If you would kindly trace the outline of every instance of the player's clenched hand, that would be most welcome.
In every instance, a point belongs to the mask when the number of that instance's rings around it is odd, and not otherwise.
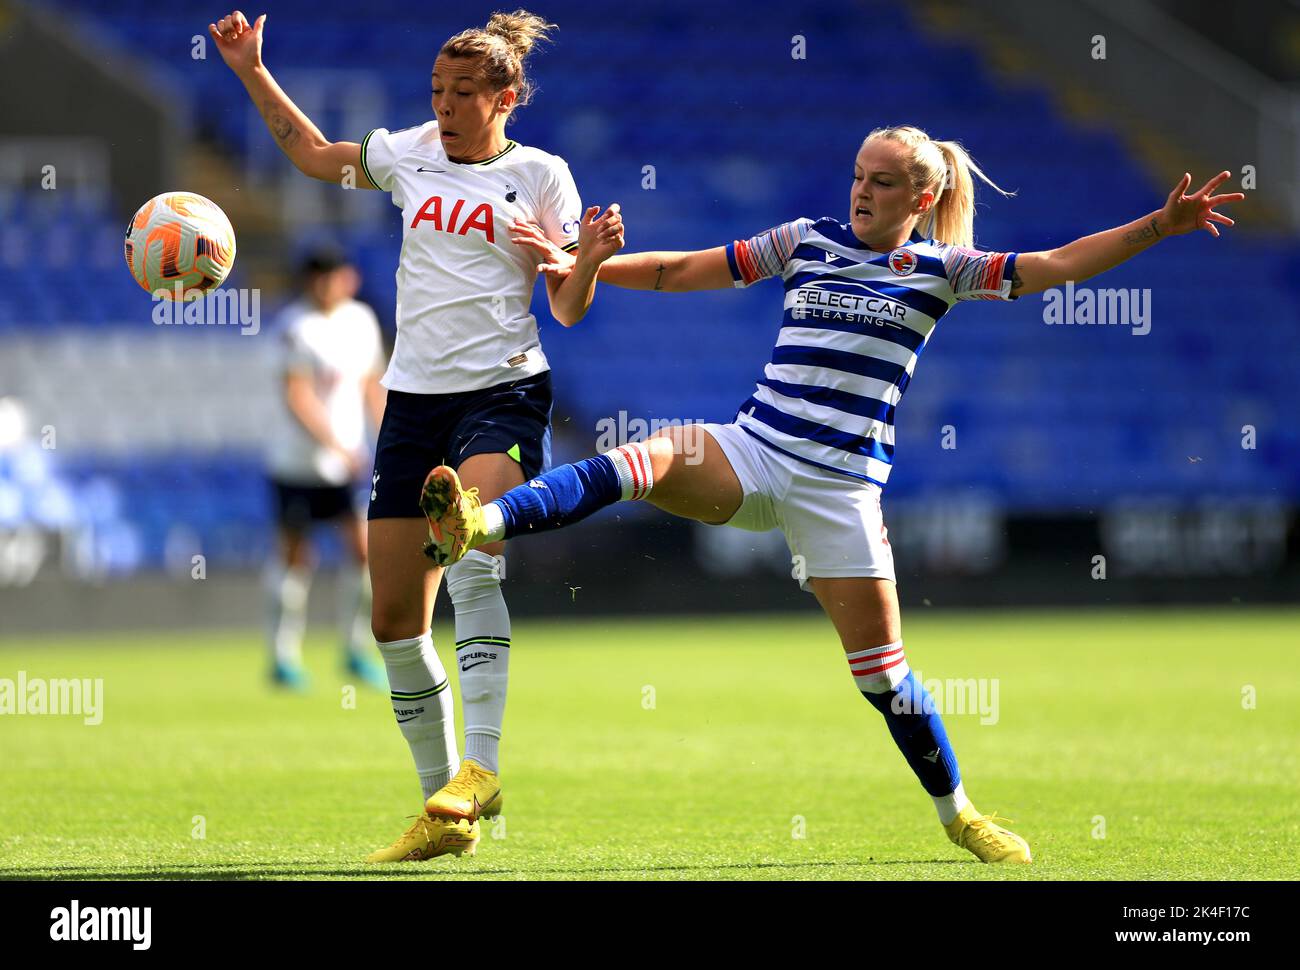
[[[208,26],[209,34],[226,64],[237,74],[261,66],[262,37],[266,14],[261,15],[251,26],[242,11],[236,10],[216,23]]]
[[[537,254],[543,261],[537,266],[540,273],[562,280],[570,274],[576,261],[573,255],[565,251],[546,236],[538,225],[516,219],[509,228],[510,239],[514,243]]]
[[[598,264],[620,250],[624,244],[623,226],[619,205],[613,204],[599,220],[594,218],[600,207],[589,207],[580,223],[578,251]],[[516,219],[509,228],[511,242],[535,252],[543,261],[537,266],[540,273],[562,280],[570,274],[576,262],[575,255],[565,251],[547,237],[538,225]]]
[[[1219,205],[1243,200],[1246,196],[1241,192],[1214,195],[1214,190],[1230,177],[1231,172],[1223,171],[1211,179],[1199,190],[1190,196],[1185,194],[1191,183],[1191,173],[1185,174],[1168,198],[1162,211],[1157,218],[1157,225],[1161,232],[1172,235],[1188,233],[1198,229],[1204,229],[1216,237],[1220,234],[1216,224],[1233,226],[1234,220],[1213,210]]]
[[[594,218],[600,207],[594,206],[587,209],[579,225],[578,258],[590,264],[603,262],[623,248],[624,242],[623,227],[620,206],[615,202],[598,218]]]
[[[333,451],[342,461],[347,470],[349,480],[356,480],[361,474],[365,466],[364,456],[338,445]]]

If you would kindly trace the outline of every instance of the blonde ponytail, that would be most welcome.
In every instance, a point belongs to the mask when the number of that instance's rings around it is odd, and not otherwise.
[[[918,220],[917,227],[923,236],[953,245],[973,247],[974,197],[974,175],[1004,196],[1015,195],[1000,188],[979,168],[960,144],[954,141],[934,142],[924,130],[911,126],[899,126],[874,130],[864,139],[864,144],[880,137],[905,145],[908,150],[905,156],[906,169],[914,192],[933,191],[935,198],[929,212]]]
[[[548,39],[550,34],[558,26],[522,8],[510,13],[496,12],[492,14],[485,28],[474,28],[464,31],[448,40],[441,49],[440,56],[480,59],[481,72],[492,89],[498,91],[510,88],[517,91],[516,107],[522,107],[531,101],[536,89],[525,74],[525,61],[535,46]]]

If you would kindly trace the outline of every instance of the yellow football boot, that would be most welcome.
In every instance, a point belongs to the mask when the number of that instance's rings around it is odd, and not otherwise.
[[[1032,859],[1029,845],[1023,838],[996,824],[997,814],[982,816],[968,803],[953,821],[945,826],[949,839],[957,845],[968,850],[984,863],[1030,863]],[[1013,821],[1005,818],[1000,821]]]
[[[463,489],[456,471],[448,466],[439,465],[429,473],[423,486],[419,505],[428,522],[430,537],[423,549],[424,553],[438,565],[446,567],[458,561],[471,549],[483,543],[486,537],[486,530],[477,488]]]
[[[442,855],[474,855],[479,841],[479,827],[477,822],[463,819],[434,818],[425,813],[415,817],[412,826],[389,847],[375,851],[367,856],[365,862],[376,863],[408,861],[422,861]]]
[[[462,761],[459,771],[443,788],[433,794],[426,802],[426,812],[431,815],[475,822],[481,817],[493,817],[500,814],[503,804],[501,788],[497,774],[484,768],[474,761],[466,759]]]

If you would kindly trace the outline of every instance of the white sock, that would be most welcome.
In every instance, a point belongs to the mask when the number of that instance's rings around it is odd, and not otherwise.
[[[948,795],[939,797],[931,796],[942,824],[947,825],[955,819],[964,807],[970,804],[964,790],[963,785],[959,783],[956,789]]]
[[[302,644],[306,620],[306,610],[311,578],[310,570],[300,567],[288,567],[279,561],[268,563],[264,576],[264,586],[268,607],[268,641],[274,661],[295,667],[302,662]]]
[[[343,648],[348,656],[368,656],[372,639],[370,633],[372,591],[368,571],[365,566],[348,563],[341,567],[337,578],[338,610],[338,619]]]
[[[491,542],[498,541],[504,538],[505,532],[504,514],[500,505],[494,501],[482,506],[486,533],[485,542]]]
[[[459,768],[454,728],[453,703],[446,674],[433,646],[431,632],[427,631],[419,637],[377,644],[384,661],[389,681],[393,708],[400,728],[411,750],[425,800],[444,785]]]
[[[893,689],[905,679],[910,670],[906,660],[902,640],[888,644],[845,654],[856,686],[861,693],[880,694]]]
[[[648,442],[633,442],[603,453],[612,460],[622,488],[621,500],[637,500],[645,498],[653,488],[654,478]]]
[[[454,605],[461,695],[465,728],[465,755],[491,771],[498,771],[498,750],[506,701],[511,633],[510,617],[500,588],[500,570],[496,558],[477,550],[472,550],[446,571],[447,588]]]

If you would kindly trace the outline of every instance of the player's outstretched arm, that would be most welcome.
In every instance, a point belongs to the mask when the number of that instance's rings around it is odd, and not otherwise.
[[[689,252],[649,252],[615,255],[605,260],[599,269],[598,281],[625,288],[678,292],[712,289],[729,289],[734,286],[724,246],[713,249]],[[573,255],[566,253],[547,238],[539,227],[530,223],[516,222],[511,227],[511,242],[531,249],[543,258],[538,270],[549,278],[566,277],[571,273],[576,260]]]
[[[579,222],[578,250],[575,256],[566,253],[553,243],[537,227],[537,235],[550,248],[540,247],[543,252],[555,251],[566,260],[567,270],[564,274],[553,273],[546,276],[549,301],[553,317],[565,327],[573,326],[583,318],[593,301],[597,275],[606,261],[624,245],[624,239],[621,213],[619,204],[612,204],[598,219],[599,206],[589,207]]]
[[[735,287],[724,246],[707,250],[686,252],[646,252],[629,254],[613,258],[602,267],[599,277],[601,281],[625,288],[677,292],[714,289],[730,289]]]
[[[360,144],[353,142],[330,142],[279,86],[262,62],[261,53],[265,13],[250,25],[241,11],[236,10],[208,28],[209,34],[225,62],[242,82],[280,148],[300,171],[313,178],[338,183],[348,171],[354,174],[357,186],[369,189],[376,188],[366,175],[361,164]]]
[[[1081,238],[1051,251],[1020,253],[1016,258],[1011,295],[1033,294],[1069,282],[1078,283],[1111,269],[1164,238],[1203,229],[1218,237],[1217,224],[1233,226],[1233,219],[1214,211],[1216,206],[1245,199],[1244,193],[1212,194],[1231,174],[1225,171],[1212,178],[1193,195],[1185,194],[1191,182],[1191,174],[1185,174],[1169,196],[1163,208],[1130,223]]]

